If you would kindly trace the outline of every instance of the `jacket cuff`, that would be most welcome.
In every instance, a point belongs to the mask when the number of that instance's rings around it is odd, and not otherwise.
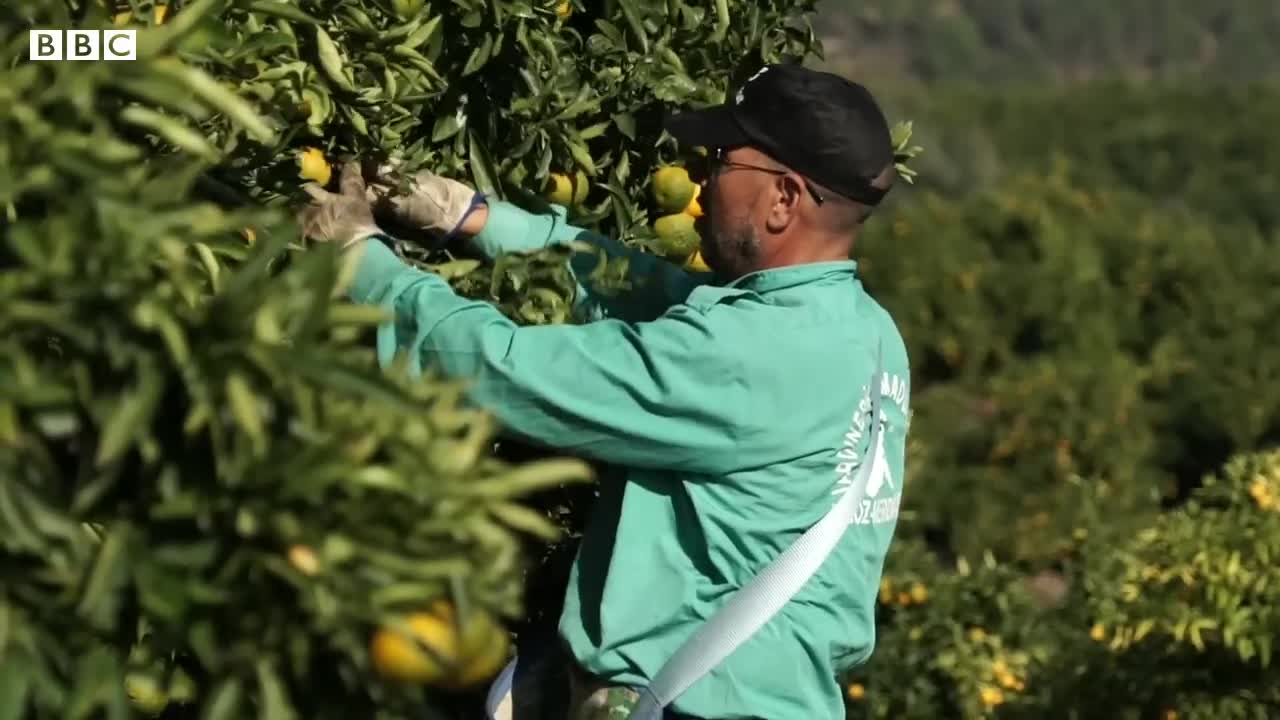
[[[481,232],[474,236],[471,241],[473,247],[487,257],[492,258],[504,252],[536,250],[545,247],[550,243],[554,228],[565,222],[565,210],[553,205],[554,216],[550,218],[545,215],[535,215],[507,201],[491,199],[488,203],[488,216]]]

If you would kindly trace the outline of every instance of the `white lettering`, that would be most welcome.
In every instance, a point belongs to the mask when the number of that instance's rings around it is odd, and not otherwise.
[[[66,52],[68,60],[94,61],[99,59],[98,47],[99,31],[68,30],[66,34]]]
[[[872,404],[871,392],[878,390],[884,404],[894,403],[909,419],[910,413],[908,408],[909,382],[902,377],[887,372],[881,374],[878,381],[873,380],[868,391],[864,392],[835,453],[833,469],[838,478],[831,495],[839,496],[851,490],[856,470],[865,462],[874,462],[872,473],[865,487],[857,491],[864,496],[859,498],[852,523],[862,525],[876,525],[894,522],[899,515],[900,489],[894,480],[883,445],[885,438],[881,433],[879,446],[864,453],[861,446],[868,440]],[[891,497],[877,498],[886,486],[899,491]],[[884,433],[891,423],[881,418],[881,428]]]
[[[130,29],[128,30],[109,30],[103,31],[103,59],[111,61],[137,60],[137,49],[136,30]]]
[[[29,31],[29,58],[34,61],[62,61],[137,60],[136,37],[137,29],[114,29],[110,30],[35,30]]]
[[[31,60],[62,60],[62,32],[57,30],[31,30],[29,37],[29,56]]]

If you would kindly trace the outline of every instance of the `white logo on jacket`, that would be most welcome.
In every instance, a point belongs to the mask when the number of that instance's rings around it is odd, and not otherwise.
[[[764,74],[770,69],[767,66],[760,69],[748,79],[744,83],[737,92],[735,96],[736,104],[742,104],[745,99],[744,93],[746,86]]]
[[[871,470],[852,524],[877,525],[897,520],[901,497],[900,483],[894,480],[884,443],[889,424],[881,417],[881,428],[876,445],[871,451]],[[832,495],[842,496],[852,488],[854,477],[865,458],[860,450],[864,443],[871,410],[871,398],[868,390],[864,395],[843,438],[842,445],[836,452],[837,460],[834,471],[838,476]],[[886,373],[882,376],[879,390],[883,409],[886,402],[893,402],[908,416],[907,400],[908,386],[901,377]],[[884,497],[879,497],[886,488],[893,494]]]

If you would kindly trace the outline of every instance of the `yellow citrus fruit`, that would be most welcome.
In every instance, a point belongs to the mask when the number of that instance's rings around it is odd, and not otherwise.
[[[393,628],[381,628],[374,634],[370,649],[373,665],[378,672],[385,677],[403,682],[423,684],[440,682],[449,671],[448,665],[457,661],[457,638],[449,621],[432,613],[416,613],[405,619],[413,636],[408,638]]]
[[[159,25],[164,24],[168,13],[168,6],[165,4],[156,4],[153,9],[153,18],[154,24]],[[113,17],[113,24],[117,26],[127,25],[135,19],[131,10],[117,12]]]
[[[424,0],[392,0],[393,7],[401,19],[407,20],[417,15],[422,9],[424,5]]]
[[[1002,692],[998,689],[991,687],[983,687],[980,691],[980,697],[983,704],[989,707],[997,706],[1004,703],[1004,697]]]
[[[546,196],[549,201],[567,207],[574,207],[580,205],[586,201],[590,187],[589,180],[585,173],[580,170],[572,178],[565,174],[559,173],[553,173],[548,180],[546,191]]]
[[[322,151],[311,146],[300,153],[297,159],[299,167],[299,177],[313,181],[322,186],[328,185],[331,175],[331,168]]]
[[[686,261],[684,265],[684,269],[694,272],[710,272],[711,270],[698,250],[693,253]]]
[[[695,218],[701,218],[704,214],[703,209],[699,201],[702,186],[695,183],[693,197],[683,212],[690,215]]]
[[[685,210],[694,198],[697,186],[690,178],[686,169],[678,166],[669,166],[658,169],[651,177],[651,189],[653,200],[658,211],[664,213],[679,213]]]
[[[454,689],[471,687],[490,678],[500,670],[508,657],[509,639],[506,633],[490,615],[475,609],[459,624],[452,606],[441,601],[434,604],[430,611],[411,614],[406,620],[413,637],[406,637],[390,627],[379,628],[372,638],[370,652],[375,669],[384,677],[406,683],[434,685]]]
[[[462,640],[462,662],[454,677],[447,683],[449,687],[460,689],[470,688],[494,677],[502,668],[508,659],[510,646],[508,634],[488,614],[478,614],[474,619],[464,625]]]
[[[654,223],[653,227],[659,239],[657,249],[663,254],[670,257],[686,258],[698,249],[700,245],[700,237],[694,228],[695,218],[682,212],[675,213],[658,218]]]
[[[565,0],[559,4],[556,9],[557,16],[562,19],[566,19],[572,14],[573,8],[571,3],[569,0]]]
[[[300,572],[308,576],[314,576],[319,572],[320,566],[319,560],[313,549],[308,546],[299,544],[291,546],[288,550],[287,556],[291,565]]]
[[[132,673],[125,677],[125,689],[131,704],[138,711],[151,716],[159,715],[168,705],[168,699],[167,694],[155,677],[138,673]]]
[[[847,697],[852,700],[856,701],[865,698],[865,687],[861,684],[855,683],[848,686],[847,691]]]
[[[922,583],[914,583],[911,588],[910,593],[911,599],[918,604],[924,603],[928,598],[927,588]]]

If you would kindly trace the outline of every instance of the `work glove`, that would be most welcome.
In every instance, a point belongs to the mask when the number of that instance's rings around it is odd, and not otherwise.
[[[380,210],[389,213],[397,222],[418,230],[429,231],[448,236],[455,233],[472,210],[484,203],[484,196],[466,184],[425,171],[420,171],[409,178],[409,190],[405,193],[400,192],[400,183],[393,166],[379,168],[377,179],[368,187],[367,196]]]
[[[363,244],[368,237],[383,233],[375,221],[372,208],[366,196],[367,190],[359,161],[351,161],[342,166],[339,179],[340,193],[332,193],[313,183],[305,184],[304,189],[315,201],[299,213],[298,220],[303,236],[319,241],[336,243],[343,251]]]

